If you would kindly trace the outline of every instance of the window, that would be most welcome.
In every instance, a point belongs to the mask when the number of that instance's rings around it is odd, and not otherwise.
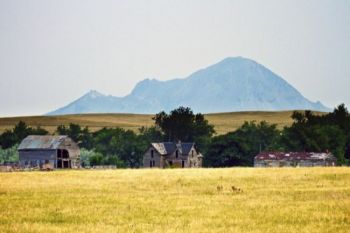
[[[155,157],[154,156],[154,150],[151,150],[151,158]]]
[[[178,158],[178,150],[176,150],[176,158]]]
[[[185,166],[185,162],[186,161],[182,160],[182,168],[186,167]]]
[[[173,164],[173,162],[171,161],[169,161],[169,166],[172,166]]]

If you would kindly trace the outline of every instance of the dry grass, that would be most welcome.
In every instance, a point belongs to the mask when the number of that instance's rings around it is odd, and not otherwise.
[[[282,129],[285,126],[291,125],[293,121],[291,120],[292,111],[281,111],[279,112],[240,112],[226,113],[208,114],[205,116],[208,121],[215,126],[215,129],[218,134],[223,134],[228,132],[233,131],[240,127],[245,121],[254,121],[258,122],[262,121],[266,121],[270,123],[277,124],[278,129]]]
[[[130,129],[135,131],[142,126],[151,126],[154,122],[152,119],[153,115],[141,114],[82,114],[78,115],[48,116],[9,117],[11,118],[0,118],[0,133],[6,129],[10,129],[21,120],[33,127],[40,126],[46,129],[51,133],[55,131],[58,125],[62,124],[67,125],[70,123],[74,123],[89,127],[93,131],[106,127],[121,127],[125,129]],[[244,123],[244,121],[252,121],[254,120],[258,122],[264,120],[268,122],[277,124],[279,128],[292,124],[292,120],[290,117],[293,111],[282,111],[280,112],[238,112],[228,113],[206,114],[205,116],[211,124],[213,124],[218,134],[222,134],[236,129]]]
[[[0,118],[0,131],[4,131],[6,129],[11,129],[16,124],[20,121],[24,121],[29,125],[34,127],[38,126],[42,127],[46,129],[51,133],[55,131],[58,125],[67,125],[71,123],[78,124],[82,126],[88,126],[91,130],[95,131],[104,127],[123,127],[121,128],[136,130],[142,126],[149,126],[153,124],[152,115],[132,114],[79,114],[75,115],[49,116],[34,116],[16,117]]]
[[[233,168],[231,169],[178,169],[160,170],[156,169],[124,170],[84,171],[27,172],[17,173],[0,173],[0,232],[7,232],[201,232],[237,232],[268,233],[295,232],[299,233],[334,232],[349,232],[350,226],[350,168],[289,168],[271,169]]]

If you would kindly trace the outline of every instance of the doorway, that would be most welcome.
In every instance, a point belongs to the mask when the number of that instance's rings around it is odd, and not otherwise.
[[[71,160],[69,158],[69,154],[68,150],[64,149],[58,149],[57,152],[57,168],[71,168]]]

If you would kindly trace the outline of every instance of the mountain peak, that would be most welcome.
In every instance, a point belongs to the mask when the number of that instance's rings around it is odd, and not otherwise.
[[[253,60],[244,57],[238,56],[236,57],[228,57],[210,66],[203,70],[212,70],[212,72],[216,72],[218,71],[219,73],[226,72],[233,72],[233,70],[240,70],[244,73],[239,75],[240,76],[244,76],[247,72],[250,73],[252,69],[261,68],[267,69]]]
[[[290,84],[267,68],[251,59],[240,57],[228,57],[215,64],[194,73],[183,79],[176,79],[165,81],[160,81],[153,79],[146,79],[138,83],[128,96],[119,98],[110,96],[106,96],[94,90],[89,91],[87,94],[65,107],[51,113],[52,114],[86,113],[90,112],[111,113],[156,113],[162,111],[169,111],[180,106],[189,106],[196,112],[208,113],[221,112],[244,111],[270,111],[293,110],[307,110],[328,111],[330,110],[319,102],[313,102],[307,99]]]
[[[237,57],[227,57],[222,60],[216,64],[225,63],[257,63],[254,60],[240,56],[235,56]]]
[[[84,97],[92,98],[92,99],[100,97],[104,97],[105,95],[95,90],[90,90],[89,92],[84,95]]]

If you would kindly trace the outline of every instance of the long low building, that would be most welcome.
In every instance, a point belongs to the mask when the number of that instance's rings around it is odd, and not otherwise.
[[[52,136],[47,135],[43,136],[37,135],[30,135],[25,138],[21,143],[18,148],[20,165],[26,167],[41,167],[45,164],[50,164],[54,168],[69,168],[80,167],[80,150],[78,146],[72,139],[67,136]]]
[[[298,167],[298,166],[302,167],[325,166],[336,166],[336,160],[335,156],[331,153],[326,153],[304,152],[260,152],[254,159],[254,167]]]

